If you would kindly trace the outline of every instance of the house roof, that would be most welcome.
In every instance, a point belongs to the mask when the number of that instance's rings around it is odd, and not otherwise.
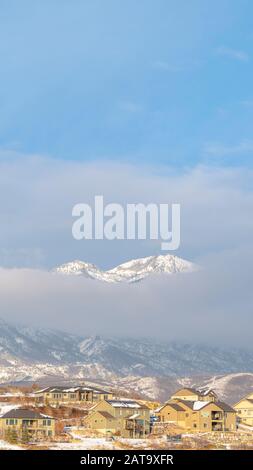
[[[179,404],[186,405],[189,409],[193,410],[194,404],[195,402],[194,401],[182,400],[178,402]],[[170,404],[169,401],[168,403]]]
[[[214,395],[212,396],[217,397],[217,395],[213,389],[205,389],[201,390],[201,395],[203,396],[210,395]]]
[[[179,393],[184,391],[188,391],[194,394],[200,395],[201,393],[200,391],[194,388],[184,387],[176,391],[173,395],[175,395],[179,394]]]
[[[252,404],[253,404],[253,399],[247,398],[246,400]]]
[[[138,418],[139,416],[140,418],[140,414],[138,413],[136,413],[126,418],[128,420],[134,420]]]
[[[125,408],[142,409],[149,410],[149,408],[145,405],[133,400],[106,400],[107,404],[108,403],[115,408]]]
[[[7,418],[34,419],[39,419],[48,418],[52,419],[51,417],[47,416],[33,410],[27,409],[18,408],[16,409],[12,409],[0,417],[3,418]]]
[[[170,406],[177,411],[185,411],[184,408],[183,408],[177,403],[169,403]]]
[[[223,411],[228,412],[235,412],[234,408],[227,404],[227,403],[221,401],[217,401],[213,403],[215,404],[223,410]]]
[[[93,393],[100,394],[107,394],[111,392],[109,392],[104,390],[92,388],[93,387],[79,386],[74,386],[70,387],[66,386],[60,386],[56,385],[58,386],[50,386],[40,390],[36,391],[35,394],[48,393],[48,392],[63,393],[74,393],[78,391],[82,393],[83,392],[87,392],[92,391]]]
[[[209,394],[215,396],[215,397],[217,396],[214,390],[206,388],[206,389],[199,390],[195,388],[185,387],[184,387],[180,389],[173,394],[174,396],[183,392],[183,391],[187,391],[193,394],[198,395],[204,397]]]
[[[115,420],[116,418],[112,415],[109,413],[105,411],[97,411],[97,413],[98,413],[103,416],[103,417],[107,419],[111,419]]]
[[[168,402],[166,403],[155,411],[158,412],[162,410],[162,409],[168,405],[174,409],[174,410],[179,411],[185,411],[185,409],[178,404],[180,403]]]
[[[253,399],[249,398],[246,397],[248,396],[244,397],[238,401],[238,402],[233,405],[235,407],[241,403],[241,402],[245,402],[246,401],[250,403],[252,406],[253,402]]]

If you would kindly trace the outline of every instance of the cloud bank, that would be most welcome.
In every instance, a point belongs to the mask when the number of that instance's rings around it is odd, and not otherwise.
[[[253,197],[251,183],[253,174],[242,169],[197,167],[178,173],[165,169],[157,172],[151,167],[125,165],[109,162],[97,163],[63,162],[35,156],[23,157],[9,155],[1,157],[0,164],[1,227],[0,240],[0,300],[1,316],[12,321],[50,327],[59,327],[72,332],[86,334],[149,336],[178,340],[205,342],[215,344],[250,345],[252,326],[252,273]],[[71,214],[72,206],[78,202],[92,203],[95,194],[103,194],[106,202],[118,202],[122,204],[134,202],[181,203],[182,235],[181,249],[174,254],[196,262],[201,265],[201,270],[195,273],[171,276],[154,277],[134,285],[109,285],[81,278],[66,278],[48,272],[52,266],[74,259],[80,259],[92,262],[103,268],[109,268],[131,258],[159,254],[160,242],[152,241],[74,241],[71,234],[72,220]]]
[[[148,336],[171,340],[204,343],[223,346],[252,346],[252,291],[251,286],[253,253],[239,251],[235,253],[228,252],[203,260],[202,269],[198,272],[173,275],[156,276],[135,284],[121,284],[111,285],[79,277],[67,277],[38,270],[22,269],[0,269],[0,289],[1,311],[6,319],[16,323],[21,322],[38,326],[62,329],[84,335],[129,336],[133,337]]]

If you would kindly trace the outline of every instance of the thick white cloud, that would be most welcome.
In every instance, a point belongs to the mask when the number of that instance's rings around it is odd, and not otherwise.
[[[23,269],[0,269],[0,297],[1,311],[4,318],[13,322],[32,324],[36,326],[59,328],[79,334],[92,334],[134,336],[149,336],[172,340],[179,340],[217,345],[250,346],[252,341],[252,290],[251,285],[253,252],[242,251],[228,252],[203,260],[202,269],[198,272],[175,275],[157,276],[135,284],[106,284],[80,277],[67,277],[37,270]]]
[[[14,156],[0,159],[1,230],[0,237],[0,263],[3,267],[0,271],[0,300],[1,316],[9,320],[51,327],[58,327],[84,334],[121,334],[133,336],[146,335],[175,339],[195,340],[223,344],[250,345],[252,326],[252,291],[251,287],[253,250],[252,238],[253,232],[253,197],[251,184],[252,172],[238,169],[225,169],[200,167],[176,174],[165,169],[157,173],[151,168],[111,163],[85,163],[57,161],[46,158]],[[128,203],[133,202],[180,202],[182,213],[182,242],[180,250],[176,254],[197,262],[203,267],[199,272],[162,278],[158,277],[133,285],[109,285],[81,278],[66,278],[46,272],[49,267],[76,258],[93,262],[102,267],[110,267],[130,258],[159,253],[160,246],[159,242],[141,241],[135,242],[73,241],[71,233],[72,219],[71,214],[72,206],[78,202],[92,202],[95,194],[103,194],[106,202]]]

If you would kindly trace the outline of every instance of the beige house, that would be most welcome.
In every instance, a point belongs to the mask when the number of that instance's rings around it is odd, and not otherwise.
[[[217,400],[217,396],[213,390],[205,390],[201,391],[193,388],[182,388],[174,393],[171,397],[171,399],[177,399],[191,401],[215,401]]]
[[[43,415],[33,410],[27,409],[18,408],[10,411],[1,416],[0,417],[0,431],[2,436],[4,437],[8,435],[8,433],[16,433],[17,438],[19,439],[23,437],[26,432],[26,437],[33,438],[43,438],[47,437],[52,438],[55,434],[55,419],[51,417]]]
[[[144,437],[150,433],[150,409],[145,405],[133,400],[103,400],[93,407],[85,421],[90,428],[105,434],[110,432],[114,434],[117,433],[123,437],[127,437],[131,438],[136,437]]]
[[[237,416],[239,423],[241,423],[249,426],[253,426],[253,393],[250,394],[243,398],[233,406],[236,411]]]
[[[110,399],[113,397],[112,393],[104,390],[90,388],[81,386],[73,387],[56,386],[52,386],[35,392],[36,401],[39,403],[52,404],[64,404],[87,401],[88,402],[97,402],[101,400]]]
[[[236,414],[234,409],[225,403],[218,400],[213,392],[204,394],[193,389],[182,389],[175,393],[172,398],[156,411],[156,415],[161,423],[170,423],[175,424],[186,431],[191,432],[236,431]]]
[[[85,420],[85,421],[89,428],[90,428],[99,432],[103,434],[113,434],[120,433],[121,426],[119,420],[118,420],[111,414],[106,411],[97,411],[91,412]]]

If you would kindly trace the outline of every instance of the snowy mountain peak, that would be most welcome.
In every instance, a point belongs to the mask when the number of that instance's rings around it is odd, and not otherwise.
[[[131,260],[106,271],[101,270],[93,264],[84,262],[78,260],[61,265],[53,270],[57,273],[68,275],[77,275],[112,283],[121,282],[135,282],[146,278],[152,274],[159,274],[163,273],[168,274],[173,274],[183,272],[190,272],[196,269],[196,266],[190,262],[173,255],[168,254],[166,255],[153,256]]]

